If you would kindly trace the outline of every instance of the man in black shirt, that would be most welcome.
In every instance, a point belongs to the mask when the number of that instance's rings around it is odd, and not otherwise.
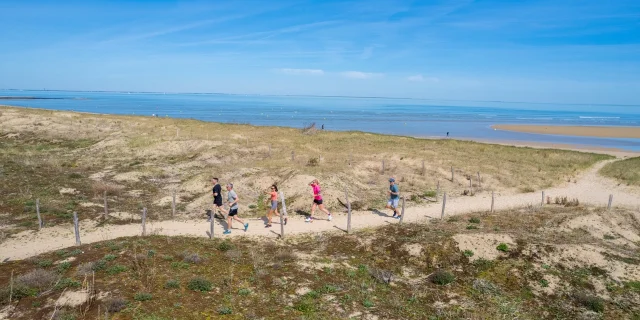
[[[218,182],[218,178],[213,177],[212,180],[213,185],[214,185],[212,190],[213,198],[213,209],[211,212],[211,216],[210,214],[208,222],[209,221],[216,215],[217,211],[221,211],[220,212],[222,216],[222,219],[224,219],[222,204],[222,196],[221,191],[222,193],[221,187]]]

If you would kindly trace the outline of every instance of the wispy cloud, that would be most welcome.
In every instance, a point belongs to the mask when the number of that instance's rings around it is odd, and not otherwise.
[[[440,80],[439,78],[435,77],[424,77],[423,75],[419,74],[417,75],[410,76],[406,79],[409,81],[416,82],[439,82]]]
[[[381,73],[372,73],[356,71],[345,71],[347,72],[342,72],[341,75],[346,78],[355,79],[369,79],[374,78],[381,77],[384,75]]]
[[[323,75],[324,71],[320,69],[301,69],[287,68],[283,68],[281,69],[276,69],[276,72],[288,75],[311,75],[316,76]]]

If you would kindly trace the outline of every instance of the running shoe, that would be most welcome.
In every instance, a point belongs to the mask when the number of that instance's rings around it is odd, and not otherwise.
[[[399,215],[396,217],[395,218],[399,220],[401,219],[401,215]]]
[[[248,228],[249,224],[247,222],[244,226],[244,231],[246,232]]]
[[[266,226],[265,224],[265,228],[269,228],[273,226],[271,224],[267,224]]]
[[[328,216],[328,221],[332,221],[332,216],[330,213]]]
[[[305,222],[312,222],[312,217],[306,217],[305,220]]]
[[[224,231],[223,234],[231,234],[231,231],[227,229],[227,230]]]

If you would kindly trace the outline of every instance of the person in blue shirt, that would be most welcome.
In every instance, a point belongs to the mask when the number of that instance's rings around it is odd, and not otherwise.
[[[399,202],[399,190],[398,186],[395,182],[395,178],[390,178],[389,181],[390,186],[388,192],[389,196],[389,200],[387,204],[386,208],[389,209],[393,210],[393,218],[395,218],[399,219],[401,217],[398,214],[397,210]]]

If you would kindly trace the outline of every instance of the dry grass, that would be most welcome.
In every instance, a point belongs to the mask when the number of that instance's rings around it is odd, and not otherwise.
[[[152,219],[167,217],[171,213],[170,199],[172,190],[177,190],[177,213],[202,213],[209,202],[209,181],[212,176],[219,176],[223,182],[233,181],[240,200],[240,216],[264,215],[259,198],[270,184],[277,183],[288,197],[287,207],[291,212],[308,209],[308,182],[315,177],[321,181],[327,205],[334,210],[341,207],[337,199],[344,199],[344,189],[348,187],[353,209],[378,207],[388,185],[387,178],[394,175],[400,183],[401,193],[409,195],[422,195],[434,188],[439,181],[442,192],[462,194],[469,185],[467,177],[471,177],[475,195],[491,190],[507,190],[515,192],[538,190],[563,182],[609,156],[580,152],[503,146],[455,140],[433,140],[355,132],[336,132],[317,130],[310,124],[305,130],[277,127],[256,127],[247,125],[211,123],[195,120],[88,114],[4,107],[0,119],[0,160],[5,163],[4,172],[15,172],[12,176],[0,176],[6,186],[25,185],[33,187],[18,192],[12,188],[0,190],[4,194],[9,194],[10,202],[0,203],[0,210],[19,212],[24,209],[24,203],[38,196],[55,214],[54,225],[59,220],[68,221],[70,212],[98,216],[100,207],[80,207],[78,203],[91,201],[99,205],[102,192],[108,191],[111,210],[136,213],[146,206]],[[61,199],[57,191],[61,186],[78,189],[78,196]],[[18,138],[7,138],[7,133],[20,133]],[[456,177],[450,182],[452,166]],[[478,171],[481,176],[481,189],[477,180]],[[290,159],[294,150],[295,160]]]
[[[630,185],[640,186],[640,157],[635,157],[627,159],[610,163],[606,165],[600,170],[600,174],[609,177],[614,178],[623,183]]]

